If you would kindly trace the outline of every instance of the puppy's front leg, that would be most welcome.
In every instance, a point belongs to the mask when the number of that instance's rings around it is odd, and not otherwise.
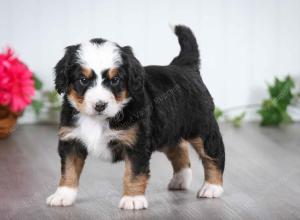
[[[59,149],[59,154],[61,158],[61,176],[58,187],[54,194],[50,195],[47,199],[47,204],[51,206],[67,206],[72,205],[75,201],[77,194],[79,182],[79,178],[87,155],[87,151],[81,143],[74,141],[67,141],[69,142],[60,141],[58,151]]]
[[[136,155],[132,155],[125,158],[125,172],[123,180],[123,196],[119,204],[119,208],[124,209],[137,209],[135,210],[141,209],[148,208],[148,203],[145,196],[145,192],[149,176],[149,158],[140,158]]]

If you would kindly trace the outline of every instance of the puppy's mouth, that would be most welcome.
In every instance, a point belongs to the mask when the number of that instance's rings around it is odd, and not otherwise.
[[[97,113],[93,116],[95,117],[102,120],[108,120],[109,119],[109,115],[108,117],[105,113],[101,112],[102,113]]]
[[[109,117],[103,112],[99,112],[95,111],[91,112],[83,111],[84,112],[79,112],[82,113],[84,115],[89,116],[89,117],[97,119],[105,120]]]
[[[96,115],[99,116],[104,116],[103,112],[96,112]]]

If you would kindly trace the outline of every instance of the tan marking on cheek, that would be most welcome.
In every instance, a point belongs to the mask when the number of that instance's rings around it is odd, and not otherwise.
[[[115,68],[111,68],[108,72],[108,77],[110,81],[113,77],[114,77],[118,75],[118,70]]]
[[[189,145],[187,141],[183,140],[178,144],[180,145],[173,147],[169,147],[164,150],[164,152],[170,161],[171,161],[174,173],[176,173],[185,168],[190,167],[190,162],[188,149]]]
[[[84,112],[84,107],[85,105],[83,97],[78,94],[73,88],[71,88],[68,93],[68,96],[70,100],[74,103],[76,108],[81,112]]]
[[[125,160],[125,172],[123,180],[123,195],[133,196],[136,195],[144,195],[148,180],[148,176],[146,174],[134,175],[133,171],[132,173],[132,167],[131,162],[127,157]]]
[[[118,140],[122,142],[122,143],[127,145],[129,146],[133,146],[136,142],[137,138],[138,128],[137,126],[133,126],[133,127],[128,128],[130,129],[120,131],[120,133],[118,135]]]
[[[121,102],[125,100],[127,97],[128,99],[128,90],[126,89],[124,90],[118,94],[115,96],[117,97],[115,97],[117,102]]]
[[[81,66],[82,72],[82,73],[85,77],[90,78],[92,77],[92,69],[85,67]]]
[[[81,158],[74,154],[70,154],[69,156],[68,154],[65,160],[64,169],[62,173],[61,180],[60,178],[59,186],[77,187],[79,183],[79,180],[82,169],[84,165],[85,160],[82,158]]]
[[[205,181],[206,181],[212,184],[222,185],[223,179],[221,170],[217,167],[216,160],[207,155],[204,148],[204,144],[202,139],[200,138],[196,138],[188,141],[192,144],[192,145],[198,154],[201,159],[202,159],[202,163],[204,168],[205,177]]]

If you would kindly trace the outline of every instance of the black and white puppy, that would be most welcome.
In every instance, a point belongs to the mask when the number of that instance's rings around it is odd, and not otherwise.
[[[181,49],[180,53],[166,66],[149,66],[143,67],[135,57],[130,47],[122,47],[115,43],[102,39],[93,39],[85,43],[67,47],[64,56],[55,67],[56,76],[55,80],[56,90],[63,95],[63,101],[59,134],[59,145],[58,149],[61,160],[61,176],[58,188],[54,194],[48,197],[47,202],[50,206],[65,206],[72,205],[76,199],[80,176],[87,155],[91,154],[112,162],[125,160],[124,189],[119,207],[125,209],[141,209],[149,207],[145,196],[145,192],[149,175],[149,163],[152,152],[159,151],[164,152],[172,164],[174,172],[173,177],[168,185],[169,189],[183,190],[188,187],[192,179],[188,150],[189,144],[195,149],[202,161],[204,167],[205,179],[197,197],[218,198],[223,192],[222,183],[225,158],[224,147],[218,125],[213,114],[214,106],[212,98],[201,78],[199,70],[199,53],[196,40],[191,30],[187,26],[177,25],[173,29],[178,38]]]

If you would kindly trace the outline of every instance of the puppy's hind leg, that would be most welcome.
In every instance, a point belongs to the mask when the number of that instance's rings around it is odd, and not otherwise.
[[[200,137],[189,140],[192,145],[202,160],[202,162],[204,169],[205,180],[201,188],[198,193],[197,197],[214,198],[219,197],[223,192],[223,175],[225,159],[225,155],[223,142],[219,131],[218,130],[211,133],[207,137],[204,142]]]
[[[168,185],[168,189],[171,190],[184,190],[188,188],[191,183],[192,179],[192,171],[190,167],[190,162],[188,150],[189,144],[187,141],[183,140],[176,146],[174,147],[169,147],[164,150],[164,152],[169,160],[171,161],[173,169],[173,176]]]

